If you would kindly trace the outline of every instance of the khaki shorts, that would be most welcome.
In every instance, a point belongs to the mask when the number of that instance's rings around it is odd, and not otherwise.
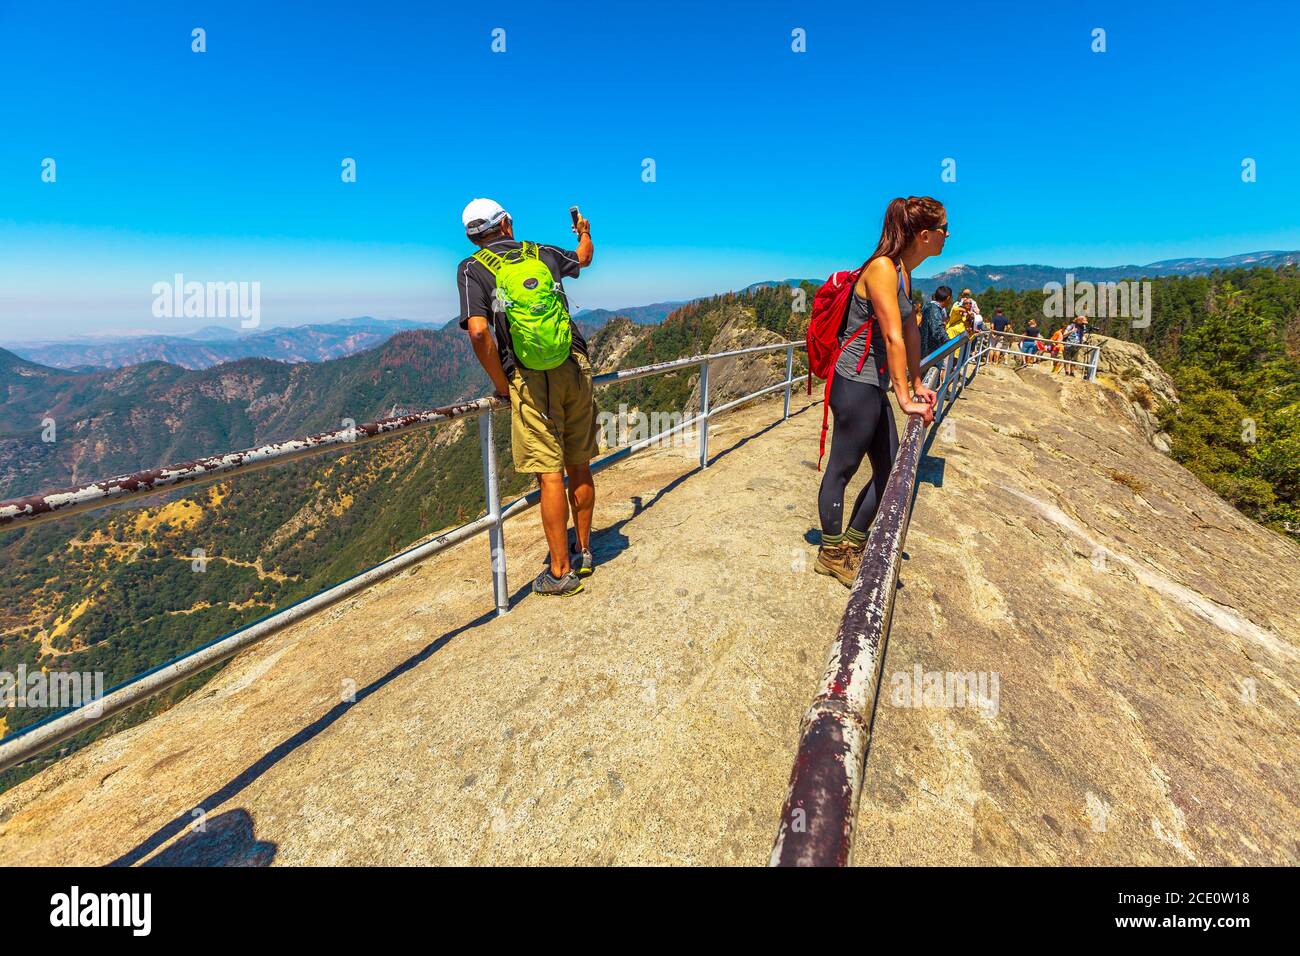
[[[565,466],[586,464],[598,454],[596,419],[591,368],[586,358],[576,352],[559,367],[544,372],[518,367],[510,375],[512,453],[515,469],[521,473],[561,472]]]

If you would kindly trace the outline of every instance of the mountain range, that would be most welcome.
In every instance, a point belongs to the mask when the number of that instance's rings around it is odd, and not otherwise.
[[[155,360],[118,369],[58,369],[35,363],[0,349],[0,393],[6,413],[0,424],[0,497],[34,492],[105,476],[338,427],[345,417],[361,423],[387,414],[395,408],[428,408],[483,390],[482,374],[465,334],[453,325],[443,329],[410,329],[385,338],[376,348],[329,361],[289,363],[262,358],[244,358],[198,371]],[[54,422],[53,441],[43,440],[44,422]]]
[[[605,309],[581,309],[574,313],[574,318],[598,328],[615,317],[624,317],[640,325],[653,325],[662,322],[668,315],[681,306],[687,304],[687,300],[652,303],[648,305],[625,307],[613,310]]]
[[[0,607],[0,672],[48,664],[102,672],[109,686],[370,566],[435,530],[465,522],[483,510],[478,425],[464,420],[367,447],[364,453],[324,455],[202,488],[178,489],[130,509],[106,509],[0,535],[0,574],[15,599]],[[442,328],[403,330],[372,350],[325,362],[292,364],[252,357],[197,371],[157,362],[110,370],[54,370],[0,349],[0,499],[342,425],[343,417],[360,421],[482,394],[488,386],[464,333],[453,323]],[[769,294],[775,309],[759,310],[728,295],[685,308],[658,325],[638,325],[623,317],[590,334],[593,365],[643,364],[715,348],[732,348],[775,337],[769,311],[787,325],[792,316],[784,298]],[[597,390],[599,407],[683,408],[698,374],[693,370]],[[511,466],[509,412],[495,413],[501,495],[508,500],[533,482]],[[201,679],[70,741],[69,747],[136,722],[202,683]],[[719,369],[713,392],[723,402],[749,381]],[[31,723],[40,713],[0,711],[0,735]],[[0,775],[0,790],[40,768],[45,758]],[[778,355],[765,364],[769,382],[784,371]]]
[[[993,288],[1009,289],[1020,291],[1043,288],[1049,282],[1064,283],[1066,274],[1073,275],[1075,281],[1105,282],[1171,276],[1207,275],[1217,270],[1245,269],[1263,267],[1274,269],[1284,265],[1300,264],[1300,252],[1267,251],[1220,258],[1187,258],[1163,260],[1143,265],[1125,265],[1112,267],[1025,265],[955,265],[928,278],[917,278],[915,285],[929,295],[940,285],[947,285],[958,293],[963,287],[978,291]]]
[[[189,369],[201,369],[245,358],[263,358],[289,362],[319,362],[351,355],[377,346],[396,333],[431,325],[409,320],[383,320],[363,316],[329,323],[271,328],[245,333],[223,326],[209,326],[188,334],[85,337],[69,340],[14,343],[5,345],[12,353],[36,363],[61,369],[120,368],[157,360]]]
[[[1217,270],[1244,269],[1263,267],[1274,269],[1286,265],[1300,264],[1300,252],[1266,251],[1221,258],[1187,258],[1163,260],[1143,265],[1125,265],[1109,267],[1078,266],[1066,267],[1032,264],[1008,265],[975,265],[957,264],[929,277],[915,277],[913,286],[929,295],[942,284],[958,292],[965,287],[978,292],[996,288],[1023,291],[1041,289],[1049,282],[1064,282],[1068,273],[1077,281],[1114,282],[1122,280],[1176,276],[1207,275]],[[814,278],[773,280],[750,284],[743,292],[774,286],[796,287],[805,284],[820,286],[825,278]]]

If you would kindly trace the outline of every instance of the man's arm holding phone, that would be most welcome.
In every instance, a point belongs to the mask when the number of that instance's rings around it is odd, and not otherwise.
[[[571,206],[570,210],[573,231],[579,236],[579,240],[576,252],[580,268],[587,268],[591,263],[594,256],[594,247],[590,235],[590,222],[582,216],[577,206]]]

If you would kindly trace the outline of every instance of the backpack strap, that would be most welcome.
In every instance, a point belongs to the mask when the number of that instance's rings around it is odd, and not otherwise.
[[[860,373],[864,362],[870,351],[872,327],[875,321],[874,316],[869,314],[868,320],[859,327],[836,351],[825,386],[823,400],[823,420],[821,429],[817,470],[820,471],[820,465],[825,453],[825,444],[828,427],[829,399],[836,366],[839,356],[847,346],[865,330],[867,334],[864,340],[864,352],[857,365],[856,371]],[[852,303],[850,299],[850,311]],[[811,383],[811,374],[809,379]]]
[[[876,321],[874,314],[863,327],[867,332],[864,341],[863,352],[856,366],[856,372],[860,373],[866,359],[870,353],[873,328]],[[861,332],[862,328],[857,331]]]
[[[902,263],[900,258],[895,264],[899,280],[899,290],[907,293],[907,296],[910,300],[912,291],[904,281]]]
[[[495,277],[499,272],[503,264],[502,258],[498,255],[484,248],[481,248],[473,254],[472,258],[484,266]]]
[[[829,400],[832,380],[834,376],[834,365],[832,364],[829,375],[826,380],[823,398],[823,418],[820,435],[819,454],[816,470],[820,471],[820,466],[825,453],[825,445],[828,426]]]

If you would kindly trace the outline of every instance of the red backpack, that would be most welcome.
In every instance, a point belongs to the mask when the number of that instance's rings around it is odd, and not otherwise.
[[[819,448],[818,471],[825,451],[825,442],[828,425],[829,399],[836,362],[842,349],[865,331],[864,351],[855,371],[859,373],[871,349],[872,327],[876,324],[873,314],[840,345],[839,334],[846,321],[853,290],[867,264],[851,271],[837,271],[815,293],[806,339],[810,374],[808,378],[808,393],[810,395],[813,375],[825,379],[823,418]]]

